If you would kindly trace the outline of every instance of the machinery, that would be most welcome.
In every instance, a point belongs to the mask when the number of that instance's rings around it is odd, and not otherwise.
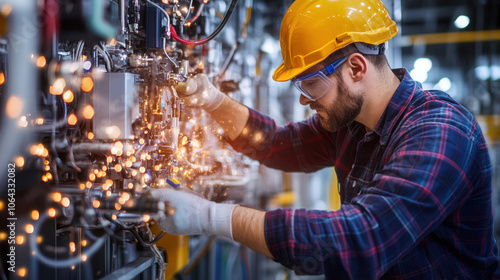
[[[0,205],[2,223],[8,225],[0,232],[3,279],[170,279],[188,262],[187,237],[160,244],[164,233],[155,226],[155,220],[176,210],[148,196],[149,189],[169,186],[191,189],[214,201],[242,202],[252,198],[251,176],[255,173],[255,164],[233,150],[222,141],[223,133],[203,110],[184,106],[174,88],[193,74],[204,73],[224,92],[245,101],[240,89],[242,73],[226,75],[249,25],[252,0],[238,5],[238,0],[51,0],[33,1],[1,0],[0,6],[0,104],[5,109],[0,120],[2,153],[1,188],[3,198]],[[213,240],[194,237],[200,249]],[[220,33],[231,19],[235,27],[225,33]]]

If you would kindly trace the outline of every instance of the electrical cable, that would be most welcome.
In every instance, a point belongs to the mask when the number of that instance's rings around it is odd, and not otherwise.
[[[126,230],[132,229],[133,227],[133,225],[130,225],[128,226],[124,224],[120,221],[116,220],[113,220],[110,214],[104,214],[104,217],[110,221],[111,222],[117,225],[123,229]]]
[[[135,229],[136,228],[132,228],[127,230],[132,233],[139,243],[144,247],[149,247],[155,245],[155,243],[159,241],[165,234],[163,231],[159,234],[151,241],[147,242],[142,239],[139,234]]]
[[[55,158],[58,159],[59,155],[56,149],[56,143],[55,145],[56,135],[56,130],[54,126],[53,125],[51,132],[51,137],[50,146]],[[53,117],[53,121],[55,124],[57,117],[57,107],[56,98],[53,94],[49,95],[49,98],[52,104],[51,103]],[[54,182],[57,187],[59,184],[59,178],[58,176],[54,176]],[[52,169],[53,168],[54,175],[55,174],[57,174],[57,166],[54,162]]]
[[[111,69],[115,68],[114,67],[114,62],[111,56],[107,50],[106,49],[106,43],[101,41],[100,43],[99,41],[99,45],[103,51],[106,56],[107,56],[110,63]]]
[[[75,56],[74,60],[77,61],[79,60],[82,54],[84,48],[85,42],[82,40],[80,40],[77,45],[76,52],[75,51]]]
[[[163,231],[156,236],[152,241],[147,242],[143,240],[135,229],[133,225],[128,226],[124,224],[117,220],[113,220],[109,215],[110,214],[105,214],[104,217],[114,224],[118,225],[120,227],[125,230],[129,231],[133,234],[135,238],[142,246],[147,247],[154,245],[157,242],[166,234]]]
[[[171,32],[169,28],[171,27],[170,18],[168,14],[162,7],[155,3],[149,0],[144,0],[148,3],[152,5],[162,12],[166,18],[167,22],[166,32],[167,38],[170,38],[170,32]]]
[[[176,68],[179,68],[178,64],[169,56],[166,50],[166,39],[164,39],[163,42],[163,51],[165,55],[172,63],[173,64],[174,64]]]
[[[105,62],[105,65],[107,72],[111,72],[112,69],[111,62],[110,58],[106,55],[106,51],[102,49],[100,45],[95,45],[93,49],[96,50],[102,55]]]
[[[81,168],[79,168],[76,164],[73,150],[73,146],[72,144],[69,148],[69,152],[67,157],[69,162],[69,165],[75,169],[75,171],[80,172],[81,172]]]
[[[37,243],[37,236],[39,236],[39,232],[43,224],[49,217],[47,213],[43,213],[40,217],[38,221],[34,225],[34,232],[30,236],[29,242],[30,246],[34,253],[33,256],[41,262],[51,267],[59,268],[66,267],[70,267],[75,265],[87,259],[98,251],[103,244],[104,244],[105,238],[98,238],[96,242],[78,256],[63,260],[56,259],[52,259],[44,255],[40,250]]]
[[[213,33],[208,36],[207,38],[195,41],[186,40],[179,37],[176,32],[174,27],[170,25],[170,31],[172,35],[173,38],[180,43],[187,45],[200,45],[205,44],[207,43],[218,35],[226,25],[238,2],[238,0],[232,0],[232,1],[224,17]]]
[[[189,3],[188,11],[185,17],[187,19],[188,16],[190,15],[192,6],[193,4],[193,0],[190,0],[190,5]]]
[[[156,262],[158,263],[159,269],[159,275],[158,279],[163,279],[166,277],[164,276],[166,269],[166,264],[163,257],[162,252],[161,254],[157,246],[153,244],[154,245],[149,247],[155,256],[156,258]],[[151,238],[152,234],[150,230],[149,233],[149,234]]]
[[[186,25],[188,26],[198,19],[201,14],[202,10],[203,11],[205,4],[202,2],[198,8],[197,13],[191,18],[186,20],[184,25]]]
[[[111,225],[109,228],[103,224],[101,220],[103,220],[104,219],[102,213],[100,213],[97,209],[93,207],[89,200],[90,199],[88,195],[85,195],[84,198],[85,207],[89,209],[93,209],[96,215],[100,228],[96,228],[104,230],[105,234],[101,236],[98,237],[93,234],[90,230],[89,225],[89,221],[87,220],[87,216],[84,214],[81,216],[80,221],[83,226],[85,232],[90,238],[94,240],[97,238],[104,237],[106,234],[120,241],[128,241],[117,235],[116,235],[114,231],[117,225],[115,223],[111,223]]]
[[[84,226],[84,230],[87,236],[88,235],[92,240],[96,240],[96,239],[105,237],[107,235],[113,238],[122,242],[126,242],[131,243],[135,242],[137,240],[131,240],[123,238],[115,233],[114,231],[117,225],[113,224],[112,224],[109,228],[105,226],[101,225],[101,227],[96,229],[102,229],[106,233],[100,236],[97,236],[90,231],[90,228]]]

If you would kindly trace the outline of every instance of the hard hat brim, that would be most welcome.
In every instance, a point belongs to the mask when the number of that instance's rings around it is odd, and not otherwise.
[[[286,70],[285,64],[283,61],[274,72],[272,77],[274,81],[283,82],[288,81],[299,75],[305,69],[299,68],[294,68]]]

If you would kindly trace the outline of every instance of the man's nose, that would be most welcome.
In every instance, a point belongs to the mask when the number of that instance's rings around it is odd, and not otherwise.
[[[306,97],[302,94],[301,93],[299,101],[301,105],[304,105],[305,106],[313,102],[313,101]]]

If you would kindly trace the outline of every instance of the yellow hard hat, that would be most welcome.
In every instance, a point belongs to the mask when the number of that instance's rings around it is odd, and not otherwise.
[[[332,53],[354,42],[361,42],[374,45],[382,44],[395,36],[398,31],[396,24],[390,17],[387,10],[381,1],[377,0],[296,0],[287,11],[282,22],[280,33],[280,44],[284,62],[274,71],[273,79],[277,81],[288,81],[309,68],[325,59]]]

